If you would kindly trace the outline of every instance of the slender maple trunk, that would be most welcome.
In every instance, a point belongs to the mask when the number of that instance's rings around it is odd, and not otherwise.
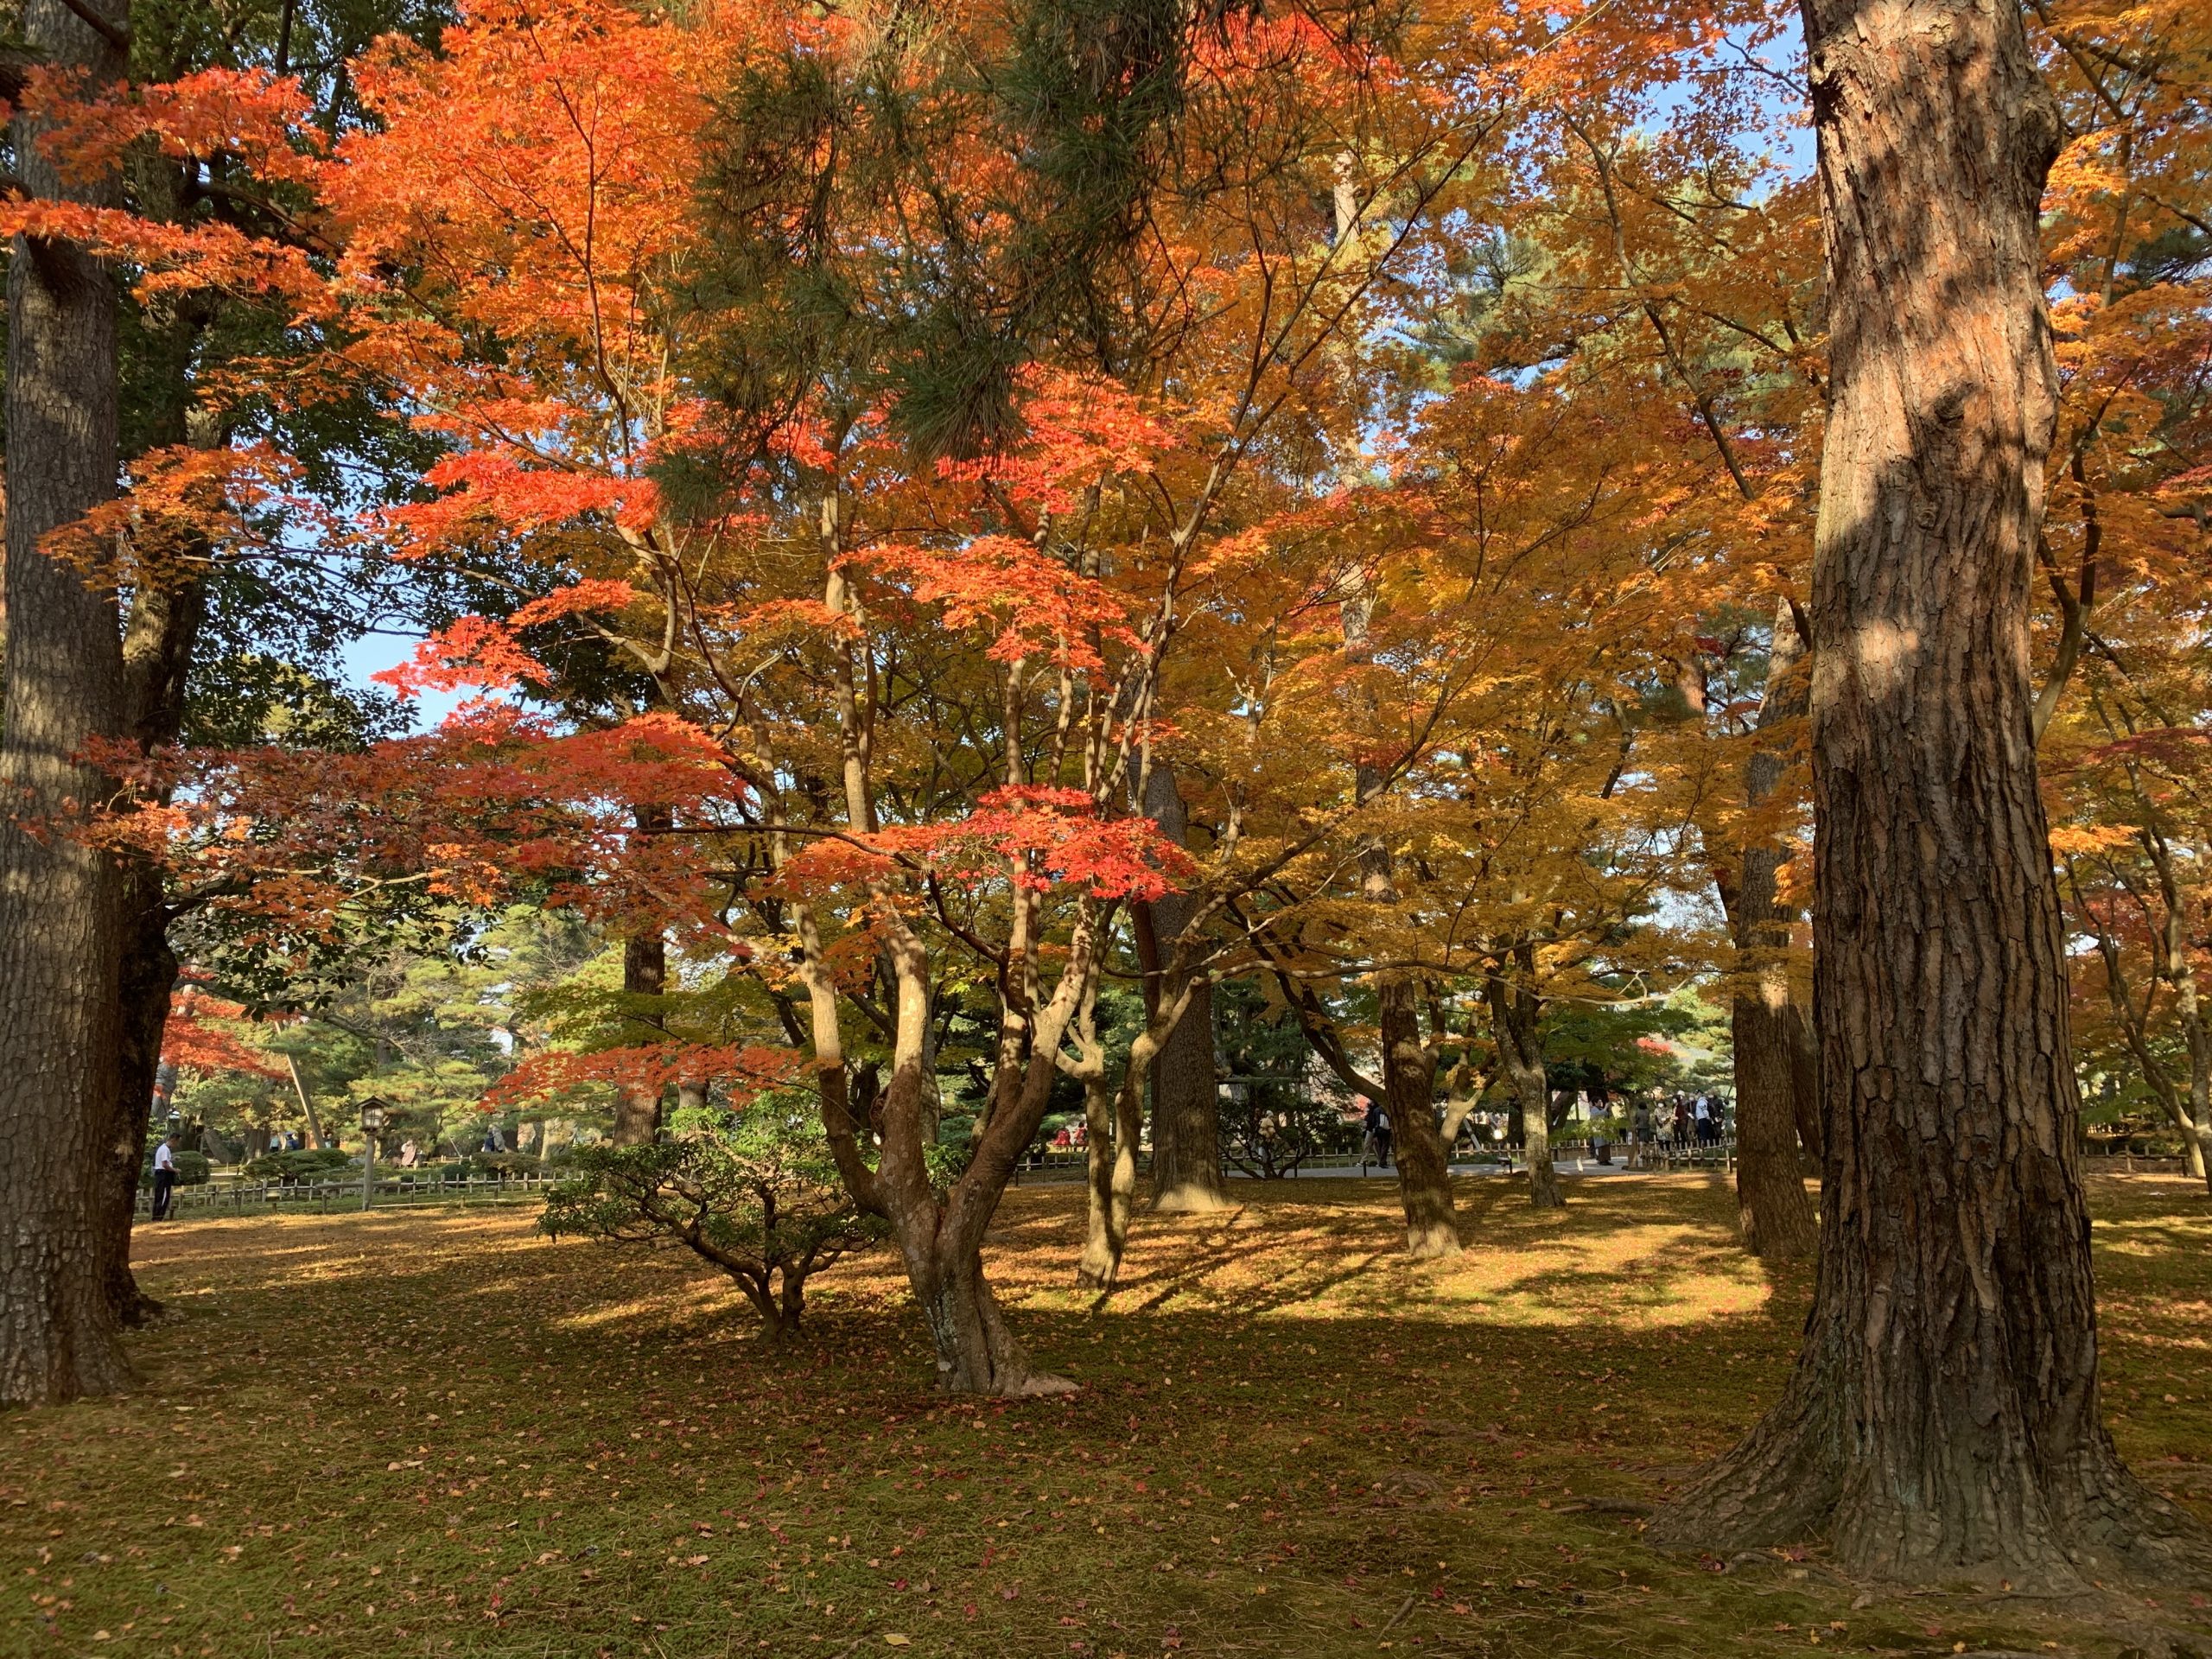
[[[1087,1093],[1089,1203],[1085,1247],[1076,1277],[1079,1287],[1111,1290],[1116,1283],[1125,1249],[1136,1178],[1136,1151],[1141,1125],[1142,1092],[1146,1075],[1182,1020],[1189,1018],[1201,982],[1185,971],[1161,988],[1145,1029],[1135,1039],[1110,1110]],[[1104,1094],[1102,1074],[1098,1094]]]
[[[1136,1122],[1117,1127],[1115,1111],[1125,1091],[1109,1089],[1102,1072],[1085,1080],[1087,1209],[1085,1241],[1077,1269],[1077,1287],[1106,1290],[1113,1288],[1123,1252],[1136,1184]]]
[[[1810,1255],[1817,1242],[1815,1217],[1806,1194],[1796,1129],[1797,1090],[1792,1045],[1794,997],[1789,969],[1790,911],[1777,900],[1777,874],[1786,855],[1769,837],[1743,849],[1731,909],[1738,958],[1731,1021],[1736,1088],[1737,1187],[1740,1235],[1748,1251],[1771,1261]],[[1777,605],[1768,672],[1757,727],[1767,738],[1755,747],[1745,770],[1745,804],[1754,814],[1770,799],[1787,767],[1786,754],[1770,736],[1777,728],[1802,717],[1807,708],[1808,683],[1789,606]]]
[[[2205,1179],[2209,1160],[2204,1156],[2207,1135],[2212,1133],[2201,1097],[2207,1082],[2207,1048],[2180,916],[2170,908],[2164,919],[2162,955],[2177,944],[2183,947],[2176,984],[2176,1013],[2183,1019],[2191,1065],[2186,1100],[2154,1044],[2151,1029],[2152,996],[2148,993],[2139,1000],[2126,980],[2120,944],[2101,911],[2084,901],[2070,861],[2068,867],[2082,922],[2100,952],[2107,1000],[2142,1079],[2183,1138],[2187,1171],[2194,1178]],[[2153,972],[2153,989],[2158,974],[2175,975],[2175,964],[2170,957]]]
[[[2175,991],[2175,1014],[2182,1027],[2190,1064],[2187,1109],[2174,1113],[2183,1131],[2185,1163],[2192,1177],[2212,1181],[2212,1033],[2208,1033],[2199,997],[2193,947],[2187,925],[2188,908],[2170,845],[2162,831],[2147,827],[2138,834],[2158,874],[2164,919],[2162,947],[2165,975]]]
[[[119,1084],[111,1108],[103,1198],[103,1274],[117,1318],[126,1325],[139,1325],[161,1314],[162,1306],[139,1287],[130,1263],[137,1192],[164,1038],[180,964],[168,936],[173,916],[163,873],[156,865],[139,861],[124,874],[124,949],[120,973]],[[207,612],[204,582],[186,575],[136,592],[122,640],[125,717],[132,743],[147,753],[177,741],[184,729],[189,668]],[[213,448],[222,438],[217,423],[205,410],[193,410],[178,420],[179,434],[201,448]]]
[[[1408,1255],[1428,1260],[1456,1255],[1460,1249],[1445,1151],[1436,1135],[1433,1096],[1436,1059],[1421,1041],[1419,1020],[1420,982],[1402,970],[1383,969],[1375,976],[1382,1067],[1382,1097],[1393,1133]],[[1371,664],[1370,633],[1375,601],[1361,572],[1349,575],[1350,591],[1339,607],[1346,656],[1357,665]],[[1395,855],[1381,838],[1365,838],[1359,853],[1363,898],[1379,909],[1397,903]],[[1357,798],[1370,801],[1381,792],[1382,774],[1364,761],[1354,768]],[[1347,235],[1353,227],[1348,179],[1340,175],[1337,197],[1338,236]],[[1362,692],[1363,711],[1370,721],[1380,715],[1374,697]]]
[[[294,1056],[287,1052],[285,1058],[288,1071],[305,1119],[307,1144],[309,1148],[321,1148],[331,1144],[324,1136],[315,1107]]]
[[[103,1211],[118,1080],[122,871],[73,833],[83,805],[106,798],[108,780],[79,758],[87,740],[122,735],[120,639],[112,597],[92,591],[80,571],[45,556],[41,540],[115,495],[118,468],[117,290],[110,270],[72,244],[16,239],[7,273],[4,729],[0,742],[0,1403],[42,1403],[120,1389],[130,1378],[105,1277]],[[122,54],[60,0],[26,0],[19,27],[34,55],[84,70],[89,92],[121,79]],[[29,195],[105,200],[112,183],[66,187],[40,144],[37,122],[17,118],[15,166]],[[124,10],[118,0],[83,0],[119,27]]]
[[[624,1020],[626,1027],[661,1028],[664,1020],[656,1008],[645,1006],[664,995],[666,971],[666,945],[664,935],[657,930],[633,935],[625,940],[623,969]],[[619,1087],[610,1140],[616,1146],[649,1145],[657,1138],[661,1126],[664,1090],[658,1084],[639,1082]]]
[[[1548,1079],[1537,1028],[1541,1010],[1539,1000],[1522,977],[1508,982],[1502,963],[1486,981],[1485,993],[1491,1012],[1494,1038],[1507,1084],[1520,1109],[1532,1205],[1538,1209],[1562,1207],[1566,1201],[1551,1155]]]
[[[163,1306],[140,1288],[130,1263],[137,1197],[164,1035],[180,965],[168,938],[168,918],[161,871],[143,864],[126,872],[124,893],[125,937],[120,978],[118,1083],[104,1142],[101,1207],[102,1277],[114,1316],[124,1325],[139,1326],[159,1316]]]
[[[1787,1037],[1792,1089],[1793,1116],[1800,1144],[1817,1167],[1823,1160],[1825,1142],[1818,1086],[1818,1051],[1810,1020],[1802,1004],[1794,996],[1783,1011],[1783,1018]]]
[[[2165,1567],[2202,1559],[2203,1533],[2128,1476],[2101,1422],[2088,1212],[2081,1175],[2064,950],[2032,736],[2027,594],[2056,400],[2037,217],[2041,188],[2061,130],[2010,0],[1806,0],[1804,9],[1827,239],[1833,390],[1815,541],[1812,721],[1815,804],[1815,1006],[1827,1138],[1819,1274],[1802,1351],[1780,1403],[1652,1523],[1653,1541],[1719,1550],[1793,1542],[1825,1530],[1844,1571],[1925,1583],[1976,1577],[2068,1586],[2115,1557]]]
[[[1222,1164],[1211,982],[1201,980],[1193,985],[1190,1002],[1152,1064],[1154,1208],[1162,1213],[1215,1211],[1229,1205]],[[1145,807],[1164,836],[1179,846],[1188,844],[1187,815],[1171,770],[1156,761],[1147,782]],[[1147,906],[1154,952],[1152,1005],[1159,1002],[1157,957],[1163,948],[1170,950],[1196,910],[1193,899],[1172,893]]]

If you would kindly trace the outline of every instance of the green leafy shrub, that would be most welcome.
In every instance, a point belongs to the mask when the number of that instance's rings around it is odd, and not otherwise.
[[[570,1176],[550,1190],[539,1226],[551,1236],[576,1235],[636,1246],[687,1249],[734,1280],[760,1313],[769,1340],[794,1333],[804,1313],[805,1281],[813,1272],[882,1236],[882,1224],[858,1214],[842,1185],[810,1103],[772,1096],[734,1112],[718,1109],[680,1115],[668,1140],[645,1146],[579,1148]]]
[[[176,1185],[181,1186],[206,1185],[211,1178],[210,1160],[202,1153],[180,1149],[174,1154]],[[149,1146],[142,1167],[139,1185],[142,1190],[149,1190],[152,1187],[154,1147],[160,1144],[156,1141]]]
[[[251,1179],[293,1182],[331,1179],[337,1172],[358,1166],[354,1159],[340,1149],[326,1147],[295,1149],[265,1154],[243,1165],[242,1173]]]

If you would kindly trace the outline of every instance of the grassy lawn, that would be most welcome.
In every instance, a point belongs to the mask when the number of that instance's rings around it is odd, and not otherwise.
[[[182,1316],[134,1340],[145,1386],[124,1399],[0,1418],[0,1542],[11,1582],[0,1611],[0,1653],[393,1656],[1054,1655],[1674,1655],[2008,1650],[2117,1656],[2144,1642],[2133,1624],[2205,1626],[2202,1598],[2088,1605],[1866,1592],[1812,1555],[1704,1561],[1656,1555],[1615,1501],[1646,1502],[1746,1426],[1783,1376],[1809,1289],[1802,1272],[1772,1277],[1732,1248],[1732,1198],[1710,1177],[1574,1183],[1569,1212],[1538,1217],[1503,1180],[1463,1184],[1464,1258],[1418,1268],[1395,1255],[1394,1193],[1381,1183],[1238,1184],[1249,1207],[1215,1220],[1141,1221],[1124,1287],[1103,1310],[1067,1287],[1080,1231],[1074,1188],[1016,1190],[1001,1211],[993,1261],[1017,1326],[1042,1359],[1085,1384],[1074,1399],[1008,1406],[942,1402],[926,1392],[927,1344],[888,1255],[849,1264],[819,1281],[812,1340],[782,1356],[761,1350],[740,1298],[678,1260],[537,1236],[530,1209],[200,1221],[141,1231],[143,1275]],[[2154,1483],[2212,1509],[2212,1210],[2178,1179],[2098,1178],[2109,1408],[2124,1449]]]

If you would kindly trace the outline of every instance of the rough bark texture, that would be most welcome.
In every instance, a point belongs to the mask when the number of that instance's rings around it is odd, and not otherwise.
[[[1378,1023],[1383,1064],[1384,1103],[1391,1124],[1409,1255],[1429,1260],[1459,1254],[1459,1249],[1445,1145],[1438,1133],[1434,1102],[1435,1058],[1421,1039],[1415,986],[1410,979],[1393,976],[1378,987]]]
[[[1161,1212],[1207,1212],[1228,1207],[1220,1144],[1211,986],[1203,980],[1194,986],[1191,1002],[1168,1037],[1152,1068],[1154,1206]],[[1182,846],[1188,839],[1187,815],[1171,771],[1156,762],[1147,784],[1146,809],[1165,836]],[[1169,948],[1188,923],[1197,906],[1188,896],[1171,893],[1147,906],[1155,949]],[[1157,1005],[1157,989],[1147,1001]]]
[[[72,836],[73,819],[108,791],[105,779],[77,760],[86,739],[122,734],[120,643],[113,601],[88,588],[80,573],[41,554],[41,539],[115,494],[118,463],[115,287],[110,271],[71,245],[18,240],[12,250],[7,284],[5,735],[0,741],[0,1402],[35,1404],[118,1389],[130,1377],[103,1274],[101,1205],[117,1092],[122,891],[119,868]],[[34,54],[84,67],[93,88],[120,77],[120,54],[60,0],[27,0],[21,26]],[[35,143],[35,123],[18,118],[16,162],[29,194],[105,200],[107,186],[65,187]],[[85,0],[119,24],[119,0]]]
[[[1794,1259],[1811,1254],[1817,1242],[1815,1214],[1805,1192],[1796,1126],[1797,1092],[1792,1046],[1797,1014],[1789,965],[1790,911],[1777,901],[1777,874],[1787,855],[1769,837],[1744,848],[1728,906],[1737,950],[1737,987],[1731,1002],[1736,1091],[1737,1184],[1740,1233],[1747,1250],[1769,1260]],[[1771,798],[1787,767],[1787,754],[1772,735],[1806,713],[1808,683],[1795,626],[1787,603],[1777,607],[1767,679],[1758,721],[1762,737],[1745,767],[1745,804],[1755,813]]]
[[[2202,1533],[2139,1486],[2120,1463],[2099,1417],[2096,1333],[2060,916],[2034,762],[2027,594],[2054,408],[2054,373],[2041,291],[2037,203],[2059,130],[2010,0],[1807,0],[1805,13],[1827,237],[1833,380],[1815,551],[1812,718],[1816,811],[1814,998],[1827,1136],[1820,1270],[1803,1351],[1781,1402],[1651,1527],[1653,1541],[1725,1550],[1831,1535],[1838,1563],[1850,1572],[1919,1582],[2001,1577],[2020,1586],[2073,1586],[2101,1563],[2202,1561]]]
[[[1495,1040],[1508,1086],[1519,1109],[1533,1207],[1563,1207],[1565,1201],[1550,1151],[1549,1092],[1537,1027],[1541,1007],[1535,993],[1522,981],[1508,982],[1500,968],[1485,982]]]
[[[625,1008],[626,1026],[659,1028],[663,1018],[656,1012],[640,1011],[645,999],[658,999],[665,993],[666,950],[664,936],[657,931],[632,937],[625,940],[623,993],[626,1001],[637,998],[638,1003]],[[664,1090],[657,1085],[626,1085],[618,1090],[610,1141],[619,1146],[651,1144],[658,1136],[662,1121]]]

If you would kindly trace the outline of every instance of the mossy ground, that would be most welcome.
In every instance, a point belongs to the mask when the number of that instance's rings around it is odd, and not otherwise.
[[[1806,1553],[1728,1562],[1660,1556],[1640,1544],[1634,1516],[1586,1499],[1646,1501],[1745,1427],[1784,1375],[1809,1289],[1802,1270],[1771,1274],[1733,1248],[1732,1197],[1710,1177],[1580,1181],[1565,1214],[1532,1214],[1516,1183],[1462,1184],[1463,1258],[1416,1268],[1395,1253],[1395,1193],[1382,1183],[1238,1184],[1244,1207],[1216,1218],[1140,1221],[1122,1288],[1103,1308],[1070,1289],[1080,1195],[1069,1186],[1010,1193],[990,1256],[1015,1325],[1040,1358],[1084,1383],[1075,1398],[1006,1406],[934,1399],[920,1326],[887,1255],[846,1264],[818,1281],[810,1340],[769,1353],[740,1297],[681,1260],[536,1236],[530,1210],[188,1222],[141,1232],[142,1277],[180,1316],[132,1339],[144,1386],[126,1397],[0,1419],[0,1654],[214,1656],[802,1656],[1527,1655],[2025,1652],[2119,1656],[2152,1626],[2203,1629],[2212,1614],[2185,1591],[2084,1603],[1868,1592]],[[2096,1182],[2108,1404],[2123,1449],[2153,1483],[2212,1510],[2212,1213],[2199,1187],[2145,1176]]]

